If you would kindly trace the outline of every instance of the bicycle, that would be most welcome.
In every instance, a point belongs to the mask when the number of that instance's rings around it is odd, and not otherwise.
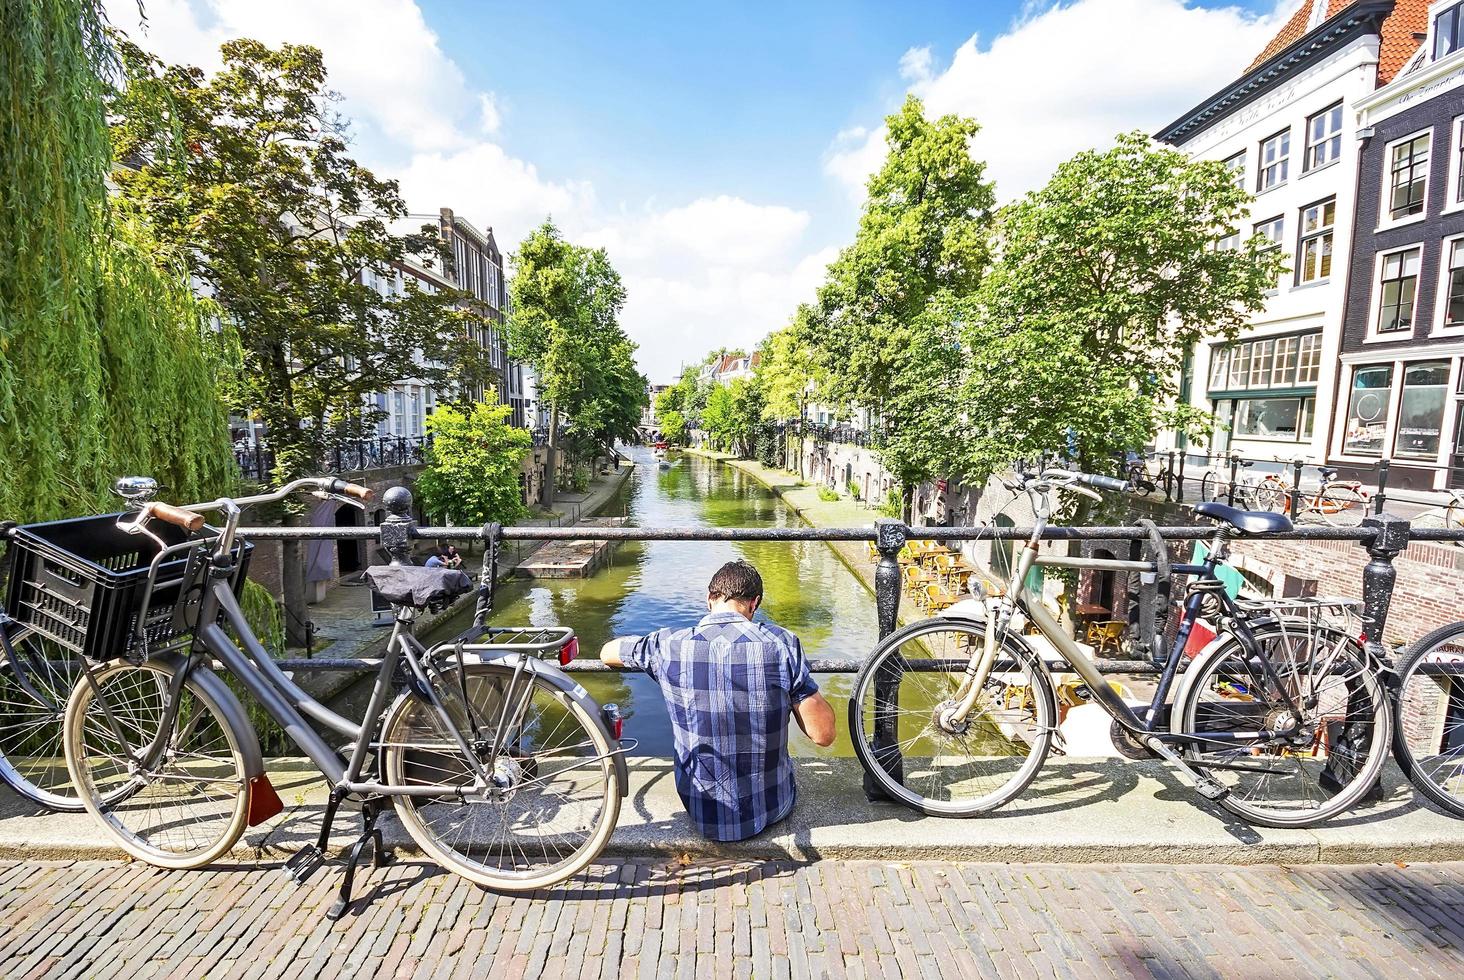
[[[1178,629],[1150,704],[1132,707],[1114,691],[1095,664],[1025,585],[1058,493],[1124,489],[1120,480],[1058,470],[1008,480],[1009,488],[1027,493],[1037,518],[1003,589],[981,592],[984,618],[945,617],[913,623],[879,643],[855,679],[848,713],[853,746],[861,762],[887,796],[929,815],[968,816],[989,812],[1018,797],[1032,782],[1055,744],[1059,720],[1049,666],[1015,626],[1019,618],[1047,640],[1113,720],[1110,732],[1120,753],[1132,759],[1157,757],[1173,764],[1196,791],[1257,825],[1305,828],[1343,812],[1369,792],[1386,758],[1392,715],[1376,665],[1354,636],[1323,624],[1299,630],[1294,620],[1232,599],[1216,575],[1232,537],[1285,531],[1292,525],[1282,514],[1241,511],[1216,502],[1198,504],[1195,512],[1217,523],[1203,562],[1171,565],[1162,550],[1149,562],[1061,558],[1048,561],[1066,567],[1102,568],[1190,578]],[[1219,624],[1217,635],[1180,675],[1186,644],[1201,615]]]
[[[1338,480],[1338,469],[1320,466],[1320,481],[1316,491],[1300,491],[1295,517],[1300,521],[1314,517],[1332,526],[1357,526],[1366,515],[1370,496],[1359,480]],[[1259,484],[1255,497],[1256,509],[1284,512],[1290,509],[1293,492],[1293,487],[1283,474],[1268,474]]]
[[[1464,489],[1447,489],[1448,501],[1444,504],[1421,511],[1410,519],[1413,527],[1438,527],[1449,530],[1458,530],[1464,527]],[[1464,546],[1464,541],[1454,541],[1455,546]]]
[[[1257,498],[1260,482],[1252,475],[1243,471],[1253,466],[1253,461],[1233,455],[1228,457],[1212,456],[1210,466],[1201,477],[1200,494],[1202,502],[1227,502],[1233,506],[1238,504],[1242,509],[1259,509]],[[1236,467],[1230,472],[1226,472],[1220,467],[1222,462],[1233,463]]]
[[[153,502],[116,522],[125,532],[153,539],[156,549],[136,609],[137,623],[151,620],[149,598],[161,592],[156,569],[172,555],[187,555],[169,618],[192,645],[159,654],[143,641],[120,647],[116,658],[82,657],[83,677],[69,695],[63,750],[83,804],[113,841],[134,857],[165,868],[199,868],[228,854],[245,829],[281,812],[283,805],[268,779],[255,732],[236,697],[210,664],[220,663],[324,775],[331,786],[318,837],[284,864],[292,879],[303,882],[322,863],[338,808],[348,797],[361,801],[362,832],[348,852],[339,898],[326,914],[336,920],[349,906],[356,867],[370,845],[375,866],[386,859],[377,820],[388,798],[408,835],[436,863],[488,888],[526,892],[572,878],[598,856],[613,831],[628,784],[618,707],[596,705],[563,671],[540,658],[556,654],[562,666],[577,656],[579,642],[569,627],[488,627],[498,537],[491,532],[473,626],[455,639],[428,649],[412,634],[416,614],[474,590],[473,580],[458,570],[408,565],[410,495],[404,489],[389,494],[380,540],[394,563],[367,569],[367,580],[393,605],[394,623],[362,721],[346,720],[304,692],[273,661],[249,628],[234,593],[239,517],[246,506],[275,502],[301,491],[363,507],[371,491],[335,478],[299,479],[271,493],[179,507]],[[347,744],[334,750],[310,723],[344,735]],[[171,544],[151,530],[156,522],[186,534]],[[221,529],[204,528],[204,511],[223,512]],[[403,690],[392,680],[400,669],[406,676]]]
[[[1457,622],[1438,628],[1416,641],[1402,659],[1396,685],[1394,755],[1401,769],[1419,791],[1439,807],[1456,816],[1464,817],[1464,622]]]

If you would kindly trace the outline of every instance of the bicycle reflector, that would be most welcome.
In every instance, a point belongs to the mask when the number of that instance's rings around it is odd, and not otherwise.
[[[561,666],[566,666],[576,659],[579,653],[579,646],[577,636],[572,636],[559,650],[558,655],[558,659]]]
[[[602,706],[601,710],[603,719],[611,735],[618,741],[622,738],[624,719],[618,704],[612,702]]]

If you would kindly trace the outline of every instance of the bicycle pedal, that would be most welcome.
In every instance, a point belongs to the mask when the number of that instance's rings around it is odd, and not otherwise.
[[[342,899],[337,899],[326,912],[326,918],[332,922],[337,921],[342,918],[349,907],[350,903],[346,900]]]
[[[1194,783],[1195,790],[1206,799],[1213,801],[1217,801],[1227,795],[1229,790],[1211,777],[1198,773]]]
[[[297,884],[302,884],[319,868],[325,863],[324,853],[313,843],[304,846],[287,860],[284,865],[284,869],[292,880]]]

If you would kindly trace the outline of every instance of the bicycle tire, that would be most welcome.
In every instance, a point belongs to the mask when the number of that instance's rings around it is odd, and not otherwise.
[[[1359,642],[1341,632],[1320,626],[1308,630],[1281,620],[1251,626],[1255,638],[1283,682],[1295,681],[1292,699],[1313,704],[1314,712],[1303,719],[1297,741],[1310,741],[1309,745],[1244,744],[1207,751],[1191,742],[1180,747],[1185,761],[1229,788],[1220,804],[1254,824],[1282,829],[1314,826],[1350,809],[1372,788],[1389,753],[1392,711],[1384,686]],[[1268,683],[1234,634],[1224,635],[1196,658],[1186,673],[1186,684],[1176,699],[1171,730],[1174,735],[1222,732],[1213,726],[1232,720],[1243,731],[1270,724],[1283,707],[1274,696],[1265,701]],[[1255,760],[1291,760],[1274,764],[1291,771],[1274,780],[1268,772],[1250,790],[1241,790],[1245,771],[1218,768],[1223,765],[1264,765]],[[1354,737],[1367,737],[1367,756],[1347,774],[1348,752],[1334,750],[1351,724]],[[1304,661],[1312,666],[1306,675],[1330,678],[1326,684],[1302,685],[1300,669],[1290,671],[1281,660],[1287,655],[1295,663],[1301,651],[1291,643],[1304,636],[1309,646]],[[1254,794],[1267,787],[1292,787],[1300,799],[1283,806],[1254,804]],[[1309,766],[1299,761],[1308,754],[1315,760],[1319,748],[1327,748],[1326,765]],[[1331,652],[1318,663],[1313,637],[1323,638]],[[1333,790],[1327,783],[1327,773],[1340,788]],[[1310,805],[1327,792],[1331,799]],[[1344,784],[1335,776],[1339,771],[1348,778]],[[1199,727],[1203,707],[1206,727]],[[1331,669],[1340,663],[1342,674]],[[1347,711],[1338,721],[1337,710]]]
[[[129,728],[134,744],[145,745],[156,733],[168,686],[179,665],[172,660],[152,659],[139,665],[117,660],[92,671],[95,684],[82,680],[72,691],[65,718],[65,750],[68,767],[83,804],[109,836],[129,855],[158,867],[180,870],[204,867],[228,853],[246,829],[250,794],[242,746],[251,733],[236,731],[228,722],[229,715],[195,675],[186,680],[168,753],[143,779],[138,777],[117,750],[106,751],[117,740],[96,703],[100,691],[117,722]],[[180,801],[180,795],[205,785],[216,788],[213,796]],[[203,752],[211,746],[219,747],[213,755]]]
[[[1266,477],[1255,489],[1255,509],[1283,513],[1289,508],[1290,496],[1290,488],[1272,477]]]
[[[1455,816],[1464,817],[1464,676],[1459,681],[1449,680],[1443,698],[1444,714],[1439,718],[1440,686],[1436,680],[1431,686],[1423,681],[1422,669],[1439,658],[1445,647],[1458,646],[1458,650],[1447,655],[1460,661],[1460,673],[1464,675],[1464,622],[1455,622],[1436,629],[1417,640],[1404,656],[1399,672],[1395,695],[1394,756],[1401,770],[1419,792],[1441,808]],[[1442,754],[1429,757],[1419,750],[1436,742]],[[1446,765],[1456,768],[1449,779],[1439,780]],[[1442,722],[1441,731],[1436,731],[1431,723]]]
[[[19,683],[14,665],[8,657],[0,661],[0,779],[21,797],[54,812],[84,812],[84,805],[76,791],[64,759],[64,720],[66,704],[79,672],[73,653],[57,646],[32,628],[24,625],[8,638],[13,655],[22,661],[20,669],[26,683]]]
[[[520,893],[553,886],[580,873],[601,854],[618,821],[621,794],[613,747],[599,722],[578,703],[545,679],[530,674],[529,699],[542,695],[544,707],[566,712],[552,730],[534,729],[542,738],[546,752],[527,751],[521,735],[516,741],[519,749],[494,759],[494,777],[508,784],[489,791],[499,799],[481,798],[392,795],[396,813],[412,839],[441,866],[483,886],[502,892]],[[406,692],[389,709],[382,730],[382,771],[389,786],[429,783],[470,787],[472,778],[458,747],[427,703],[414,692]],[[564,826],[564,799],[545,807],[544,796],[530,797],[524,790],[568,773],[598,774],[602,786],[583,797],[600,805],[585,833]],[[503,664],[468,663],[466,684],[470,709],[488,733],[495,729],[514,668]],[[534,830],[565,836],[574,844],[562,858],[552,836],[531,841],[514,826],[514,802],[525,803],[518,812],[534,820]],[[571,749],[591,752],[590,763],[572,763],[555,773],[544,773],[550,754]],[[450,710],[462,710],[463,700],[457,693],[456,666],[438,675],[448,681],[439,697]],[[551,846],[557,859],[542,867],[503,867],[505,860],[511,865],[529,864],[530,850]],[[573,718],[587,742],[555,744],[565,719]],[[481,831],[497,829],[511,835],[483,845]],[[551,823],[546,829],[543,817],[548,813]],[[506,843],[507,855],[497,852]]]
[[[1030,695],[1033,714],[1030,724],[1016,716],[1003,721],[985,718],[986,736],[998,731],[1005,744],[988,737],[984,743],[1020,749],[1022,741],[1029,748],[1025,759],[1004,781],[973,799],[963,802],[933,798],[908,786],[912,770],[934,774],[951,767],[941,765],[940,740],[947,736],[932,729],[932,707],[901,711],[908,726],[895,719],[897,745],[904,759],[899,779],[880,763],[874,747],[873,688],[877,675],[899,656],[904,644],[917,642],[928,651],[931,633],[947,632],[970,638],[970,642],[984,643],[985,627],[980,621],[949,617],[937,617],[912,624],[888,636],[871,653],[856,678],[848,706],[848,724],[855,753],[867,773],[889,798],[931,816],[970,817],[989,812],[1011,801],[1029,786],[1046,760],[1057,725],[1056,698],[1048,672],[1037,656],[1010,634],[1002,640],[1003,653],[1022,668],[1020,679],[1029,688],[1019,697],[1018,712],[1024,710],[1025,695]],[[934,745],[929,763],[910,765],[908,749],[923,745]],[[969,747],[973,741],[965,737],[971,723],[956,737]],[[907,739],[900,736],[923,721],[924,725]],[[1017,730],[1024,727],[1032,729],[1029,742]],[[1011,759],[1015,754],[970,758]],[[863,710],[866,694],[872,699],[870,712]],[[902,680],[913,672],[897,666]],[[965,669],[964,662],[950,672],[957,675]],[[935,778],[927,778],[926,785],[935,790]],[[951,648],[958,651],[962,648],[958,638]],[[897,705],[902,693],[896,692]]]
[[[1366,515],[1367,509],[1367,497],[1354,487],[1343,485],[1330,485],[1321,489],[1316,496],[1313,511],[1328,525],[1338,527],[1349,527],[1358,526]]]
[[[1202,475],[1200,486],[1200,493],[1201,501],[1207,503],[1220,501],[1222,495],[1219,490],[1220,484],[1218,479],[1212,472],[1208,471]]]

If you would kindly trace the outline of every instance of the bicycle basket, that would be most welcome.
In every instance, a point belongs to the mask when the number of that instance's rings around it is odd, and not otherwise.
[[[132,535],[115,527],[120,514],[108,514],[16,527],[11,540],[11,567],[4,611],[69,650],[99,662],[121,657],[140,661],[153,652],[186,645],[193,631],[175,626],[174,610],[184,595],[188,550],[160,564],[143,631],[147,642],[138,643],[137,628],[151,563],[160,548],[146,535]],[[242,542],[235,547],[234,592],[242,590],[252,546]],[[189,540],[188,531],[155,521],[148,528],[169,546]],[[205,528],[204,537],[217,533]]]

